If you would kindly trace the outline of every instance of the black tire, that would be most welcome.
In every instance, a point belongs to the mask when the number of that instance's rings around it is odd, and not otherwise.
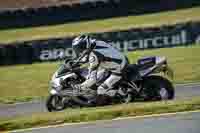
[[[145,77],[142,84],[143,88],[145,88],[142,93],[146,93],[145,96],[146,94],[145,100],[170,100],[174,99],[175,94],[175,90],[171,82],[167,79],[163,77],[155,75],[147,77]],[[165,92],[165,97],[161,94],[161,90],[162,92],[164,88]]]
[[[61,97],[57,95],[51,95],[47,98],[46,103],[46,107],[49,112],[60,111],[65,109],[66,108],[65,103],[62,103],[62,105],[58,107],[59,106],[54,105],[57,103],[52,104],[54,103],[52,102],[56,102],[52,100],[58,99],[57,100],[58,102],[62,102],[62,97]],[[61,101],[58,101],[59,100]]]

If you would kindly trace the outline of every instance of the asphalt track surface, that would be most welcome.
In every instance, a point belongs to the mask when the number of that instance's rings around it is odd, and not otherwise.
[[[45,107],[45,101],[32,101],[34,102],[25,103],[10,105],[0,105],[0,118],[11,117],[24,115],[28,115],[33,113],[46,112],[47,112],[46,108]],[[189,99],[193,97],[197,97],[200,96],[200,84],[190,84],[188,85],[176,85],[175,88],[175,99]],[[200,121],[199,124],[200,126]],[[200,129],[199,132],[200,133]]]
[[[119,120],[101,121],[90,123],[76,124],[66,125],[50,126],[48,127],[31,129],[19,130],[16,132],[25,133],[113,133],[165,133],[200,133],[200,112],[192,112],[188,113],[179,113],[171,115],[167,115],[144,117],[143,119],[142,117],[138,118],[127,118]]]

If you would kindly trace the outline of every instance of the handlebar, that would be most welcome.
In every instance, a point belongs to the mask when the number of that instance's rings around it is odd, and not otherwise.
[[[75,61],[72,60],[74,59],[67,59],[67,61],[66,59],[64,63],[67,68],[72,69],[79,67],[81,64],[79,62]]]

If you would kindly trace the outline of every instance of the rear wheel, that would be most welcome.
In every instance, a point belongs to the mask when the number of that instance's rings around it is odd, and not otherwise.
[[[174,88],[171,82],[167,79],[163,77],[159,76],[148,76],[150,77],[146,77],[143,82],[143,87],[142,87],[143,89],[141,93],[141,94],[144,98],[146,100],[170,100],[174,98],[175,92]]]

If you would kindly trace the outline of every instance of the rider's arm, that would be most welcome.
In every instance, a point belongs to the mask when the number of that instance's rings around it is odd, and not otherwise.
[[[76,64],[81,64],[88,63],[88,55],[85,51],[84,53],[82,53],[80,57],[76,58],[73,59],[75,65]]]
[[[94,53],[92,52],[89,57],[89,69],[88,67],[89,71],[90,72],[91,72],[98,69],[100,63],[99,60],[98,56]]]

